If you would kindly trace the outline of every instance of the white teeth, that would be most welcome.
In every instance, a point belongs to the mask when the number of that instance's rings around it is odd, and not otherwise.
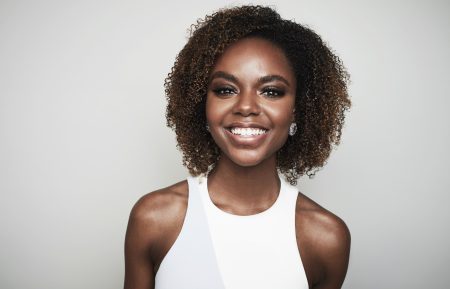
[[[236,135],[246,136],[261,135],[267,132],[265,131],[267,130],[256,128],[231,128],[231,133],[235,134]]]

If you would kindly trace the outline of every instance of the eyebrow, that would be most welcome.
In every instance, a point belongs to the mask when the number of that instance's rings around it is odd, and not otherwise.
[[[288,81],[283,77],[279,75],[268,75],[259,78],[258,83],[263,83],[275,81],[279,81],[284,82],[287,86],[291,86],[290,85],[289,81]]]
[[[238,83],[238,79],[234,76],[231,74],[227,73],[223,71],[215,71],[211,76],[209,82],[216,78],[222,78],[229,81],[234,83]]]
[[[288,86],[290,86],[290,84],[288,80],[287,80],[283,77],[279,75],[265,75],[267,76],[263,76],[258,79],[258,83],[261,84],[274,81],[280,81],[284,83]],[[238,83],[239,82],[237,78],[234,75],[227,73],[223,71],[215,71],[211,76],[209,82],[216,78],[222,78],[229,81],[234,83]]]

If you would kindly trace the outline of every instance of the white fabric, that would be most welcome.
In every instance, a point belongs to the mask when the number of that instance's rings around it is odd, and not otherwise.
[[[186,214],[182,228],[179,235],[162,262],[155,277],[155,289],[224,289],[223,282],[218,267],[210,236],[205,214],[199,194],[197,180],[192,178],[188,178],[189,190],[188,204]]]
[[[282,288],[287,289],[296,289],[309,288],[296,240],[295,219],[295,211],[298,192],[296,188],[285,181],[281,176],[281,187],[277,200],[269,209],[257,214],[245,216],[241,216],[228,213],[218,208],[211,200],[207,187],[207,179],[203,177],[199,185],[200,192],[207,218],[219,269],[226,289],[247,289],[251,288],[266,289]]]
[[[308,289],[308,284],[297,246],[295,230],[295,206],[298,192],[296,188],[287,183],[281,178],[281,188],[276,202],[267,210],[258,214],[247,216],[239,216],[227,213],[221,210],[212,203],[207,188],[207,179],[203,177],[188,177],[189,191],[188,207],[182,229],[177,239],[163,260],[155,277],[155,289],[257,289]]]

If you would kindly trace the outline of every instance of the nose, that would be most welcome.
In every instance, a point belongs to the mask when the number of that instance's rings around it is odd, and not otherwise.
[[[240,114],[244,116],[257,115],[261,112],[261,106],[259,102],[259,98],[256,92],[251,90],[247,91],[241,91],[236,98],[236,103],[234,104],[233,111],[234,114]]]

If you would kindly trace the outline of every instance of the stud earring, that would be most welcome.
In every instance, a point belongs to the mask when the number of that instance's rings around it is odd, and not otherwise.
[[[206,127],[206,131],[210,132],[210,129],[208,124],[207,123],[205,129]]]
[[[297,125],[294,121],[293,124],[292,122],[289,128],[289,134],[290,136],[294,136],[297,130]]]

